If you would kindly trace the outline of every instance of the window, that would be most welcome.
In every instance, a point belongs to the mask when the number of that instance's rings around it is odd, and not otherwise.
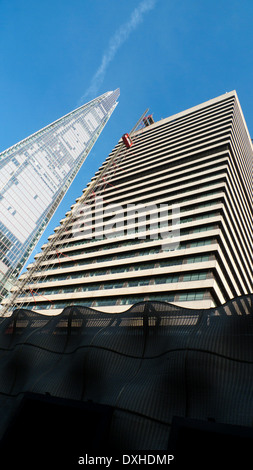
[[[68,288],[63,289],[64,294],[65,293],[68,293],[75,292],[76,289],[73,287],[72,288],[70,287]]]
[[[218,227],[215,225],[208,225],[210,226],[206,226],[198,227],[193,229],[192,233],[197,233],[206,231],[215,229]]]
[[[128,286],[130,287],[141,286],[145,285],[149,285],[150,281],[149,279],[145,279],[141,280],[133,280],[128,282]]]
[[[101,271],[96,271],[95,274],[95,276],[105,275],[106,274],[106,270],[99,270]]]
[[[94,306],[100,306],[115,305],[117,299],[108,298],[106,299],[101,299],[97,300],[94,302]]]
[[[92,291],[100,289],[99,288],[99,286],[95,284],[91,285],[88,285],[85,290]]]
[[[131,287],[138,286],[139,285],[139,281],[137,280],[133,280],[135,281],[130,281],[128,282],[128,286]]]
[[[73,279],[78,278],[82,278],[83,276],[83,274],[81,273],[74,273],[76,274],[72,274],[71,277]],[[64,277],[61,278],[64,279]]]
[[[149,300],[152,301],[159,301],[168,302],[172,302],[176,299],[175,298],[174,294],[167,295],[165,294],[163,295],[162,293],[161,295],[157,294],[150,294],[149,296]]]
[[[183,282],[191,281],[202,280],[207,279],[207,274],[206,272],[203,272],[199,273],[193,273],[185,274],[183,277]]]
[[[143,297],[139,297],[133,298],[135,297],[131,297],[127,298],[123,298],[121,299],[121,303],[122,305],[126,304],[127,305],[131,305],[139,302],[143,302],[144,300],[144,298]]]
[[[200,240],[193,242],[190,243],[190,247],[192,248],[193,247],[203,246],[212,244],[213,241],[210,239],[206,239],[208,240]]]
[[[187,293],[181,294],[179,296],[179,301],[187,301],[202,300],[204,297],[204,292],[191,292]]]
[[[113,274],[114,273],[120,273],[125,272],[126,268],[125,268],[117,267],[119,268],[115,268],[111,269],[111,273]]]
[[[122,259],[131,257],[136,256],[137,256],[138,253],[136,252],[128,252],[124,253],[122,255],[118,255],[117,258],[118,259]]]
[[[156,266],[155,265],[154,263],[147,263],[145,264],[139,265],[140,269],[152,269]]]
[[[202,256],[196,256],[187,258],[187,263],[193,263],[209,261],[209,255],[204,255]]]
[[[178,282],[179,278],[179,276],[177,275],[173,275],[175,276],[171,276],[165,277],[167,276],[159,277],[155,278],[155,284],[159,284],[170,283]]]
[[[162,261],[158,264],[160,264],[160,267],[164,267],[178,265],[182,264],[182,260],[176,259],[172,260]]]
[[[149,281],[150,283],[149,279],[147,279],[139,281],[139,285],[141,286],[145,285],[149,285]]]
[[[122,288],[124,284],[124,282],[117,282],[115,283],[109,283],[104,285],[104,289]]]

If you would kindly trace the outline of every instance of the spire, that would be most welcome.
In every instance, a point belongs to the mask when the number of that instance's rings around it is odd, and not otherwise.
[[[0,300],[9,292],[13,284],[62,199],[118,103],[119,89],[113,91],[109,91],[74,110],[1,153],[0,160]]]

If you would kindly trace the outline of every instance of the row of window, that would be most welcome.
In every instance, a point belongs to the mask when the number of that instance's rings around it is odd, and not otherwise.
[[[131,240],[124,242],[117,242],[104,245],[97,247],[92,247],[78,250],[74,250],[63,252],[57,252],[59,256],[69,257],[84,254],[101,252],[102,251],[106,251],[109,249],[113,249],[127,247],[132,246],[136,247],[135,251],[130,252],[136,255],[138,249],[138,255],[145,255],[154,254],[159,252],[162,250],[158,247],[151,247],[147,248],[139,247],[140,243],[142,245],[147,242],[151,241],[148,239],[137,239],[135,240]],[[194,245],[194,242],[182,242],[177,249],[190,248],[196,246],[202,246],[210,244],[216,240],[213,239],[209,239],[197,241],[198,245]],[[211,225],[197,228],[193,230],[188,229],[181,232],[181,236],[187,235],[191,233],[203,232],[217,228],[217,226]],[[71,246],[79,246],[87,242],[85,240],[80,242],[76,242],[71,244]],[[127,251],[126,254],[118,255],[118,260],[128,256]],[[101,261],[103,261],[101,256]]]
[[[123,223],[118,223],[118,228],[115,224],[115,230],[108,232],[106,231],[108,230],[106,225],[101,227],[100,233],[104,235],[107,239],[110,239],[125,236],[136,235],[132,238],[138,238],[138,234],[144,232],[151,232],[150,236],[152,240],[152,229],[154,233],[158,231],[163,233],[162,228],[169,230],[173,229],[172,228],[170,222],[164,221],[159,224],[158,221],[152,220],[148,220],[141,223],[145,223],[142,225],[138,224],[140,223],[136,223],[135,227],[124,226]],[[201,214],[185,217],[179,215],[178,219],[181,224],[204,219],[212,217],[219,215],[218,211],[213,212],[209,212]],[[77,234],[81,232],[83,236],[87,238],[89,242],[94,241],[98,241],[94,238],[92,238],[94,235],[94,229],[91,227],[85,230],[82,226],[78,225],[76,230]],[[205,207],[217,204],[221,201],[212,201],[207,203]],[[200,209],[204,206],[198,205],[194,209]],[[181,212],[185,212],[192,209],[186,208],[186,211],[181,210]]]
[[[85,249],[85,253],[100,251],[104,250],[133,245],[140,243],[150,242],[150,238],[140,239],[136,238],[134,239],[130,239],[124,242],[111,240],[110,244],[101,245],[93,247],[92,246]],[[183,229],[180,232],[182,236],[190,234],[195,233],[211,230],[218,228],[218,224],[209,224],[209,225],[194,227]],[[65,240],[64,247],[69,246],[79,246],[81,245],[101,241],[95,238],[79,240],[74,241],[74,239],[70,238],[66,238],[66,236],[62,236],[61,240]]]
[[[132,305],[139,302],[149,301],[153,301],[172,302],[202,300],[207,297],[210,298],[210,293],[207,294],[203,291],[195,291],[191,292],[176,294],[150,294],[143,296],[123,296],[119,298],[111,297],[92,300],[88,300],[82,299],[71,301],[64,301],[53,303],[46,302],[36,303],[30,303],[24,308],[29,308],[34,310],[51,309],[62,309],[70,305],[80,305],[90,307],[108,306],[123,305]]]
[[[94,259],[93,258],[88,260],[87,263],[101,262],[110,261],[118,259],[122,259],[131,257],[148,255],[153,254],[159,253],[163,251],[160,246],[155,247],[143,248],[142,247],[140,251],[136,250],[129,252],[124,252],[121,254],[109,256],[105,256]],[[181,242],[177,249],[193,248],[194,247],[210,245],[216,241],[215,239],[207,239],[203,240],[199,240],[195,242]],[[62,256],[67,257],[76,256],[81,255],[86,253],[86,251],[73,251],[62,254]],[[61,254],[59,252],[59,257]]]
[[[151,190],[149,185],[144,185],[144,187],[136,187],[135,193],[137,193],[139,188],[141,191],[143,195],[147,196],[147,200],[150,194],[154,198],[154,194],[156,198],[161,197],[159,194],[163,191],[163,188],[156,186]],[[123,193],[121,190],[121,194],[115,194],[114,191],[109,195],[107,197],[107,201],[109,197],[109,202],[114,199],[115,201],[115,196],[117,196],[117,203],[122,203],[119,201],[124,201],[127,194],[127,199],[131,200],[135,198],[137,194],[130,194],[127,187]],[[187,168],[187,181],[190,182],[190,181],[194,183],[196,180],[196,174],[198,175],[198,179],[200,179],[200,170],[195,168]],[[208,169],[209,173],[212,177],[220,176],[222,168],[215,171],[215,168],[212,168],[213,164],[211,161],[211,168],[210,165],[206,165],[206,169]],[[175,176],[169,176],[166,182],[163,184],[164,188],[167,183],[167,191],[171,185],[172,186],[175,187]],[[156,172],[163,168],[168,171],[168,165],[166,165],[166,161],[159,161],[155,169]],[[133,171],[128,174],[128,178],[131,177],[136,179],[136,176],[138,179],[139,166]],[[142,168],[142,176],[148,175],[147,171],[150,171],[150,167],[147,167],[146,171]],[[124,182],[121,177],[119,182],[113,181],[113,184],[118,186]],[[176,183],[181,185],[180,176],[177,176]],[[223,165],[221,161],[218,166],[216,164],[216,168]],[[171,167],[169,167],[170,173],[171,174]],[[193,178],[190,179],[191,175]],[[137,171],[135,174],[136,169]]]
[[[163,284],[194,281],[207,279],[208,272],[204,271],[204,272],[191,273],[180,275],[175,274],[166,276],[160,276],[153,278],[130,280],[125,282],[124,279],[122,282],[116,281],[107,282],[99,284],[94,283],[92,284],[86,284],[78,286],[71,286],[48,289],[44,290],[40,290],[36,295],[40,296],[49,295],[53,295],[61,293],[85,292],[106,289],[113,289],[122,288],[135,287],[158,284]],[[26,291],[21,294],[20,297],[25,297],[30,294],[30,291]]]
[[[79,229],[83,224],[83,228],[87,227],[91,228],[95,218],[88,217],[88,214],[82,215],[81,216],[76,219],[72,222],[72,231],[76,225]],[[193,206],[187,206],[181,207],[180,212],[185,212],[191,210],[199,209],[213,205],[221,202],[219,197],[219,199],[209,201],[200,203],[201,202],[196,202],[191,205]],[[160,223],[160,227],[167,226],[167,221],[163,221],[160,219],[170,216],[173,210],[169,210],[160,208],[158,213],[152,215],[152,222]],[[98,230],[106,230],[106,224],[107,220],[111,220],[111,216],[106,216],[106,213],[102,212],[100,219],[97,214],[95,220],[97,225],[98,224],[102,226]],[[123,210],[121,216],[124,217],[128,225],[135,223],[138,211],[136,207],[137,212],[133,214]],[[196,198],[200,199],[212,195],[220,195],[221,189],[218,189],[209,193],[203,193]],[[189,202],[193,200],[193,196],[188,197],[173,202],[178,204],[184,202]],[[149,206],[144,207],[148,215]],[[139,213],[140,217],[146,217],[144,212],[143,214]],[[149,208],[152,209],[152,204]],[[118,212],[118,216],[120,215]]]
[[[180,259],[169,259],[154,263],[139,263],[135,265],[129,266],[117,266],[113,268],[109,269],[98,269],[94,271],[88,272],[77,272],[61,275],[54,277],[46,277],[45,279],[42,277],[38,280],[35,278],[33,282],[37,284],[40,283],[50,282],[61,281],[69,279],[77,279],[85,277],[102,276],[102,275],[117,274],[121,273],[134,272],[142,270],[175,266],[183,264],[196,263],[209,261],[211,259],[211,255],[207,254],[208,255],[197,255]]]
[[[72,252],[67,254],[65,253],[57,253],[56,264],[47,266],[47,270],[58,269],[62,262],[67,263],[67,267],[80,266],[88,264],[95,263],[109,262],[121,259],[125,259],[138,256],[142,256],[147,255],[159,253],[163,251],[160,246],[152,247],[138,251],[136,250],[123,253],[117,255],[113,255],[105,256],[97,258],[73,260],[74,261],[70,263]],[[177,250],[202,246],[209,245],[215,242],[215,239],[208,239],[204,240],[200,240],[193,242],[183,242],[176,248]],[[84,253],[80,252],[75,252],[75,255],[79,254],[80,255]]]

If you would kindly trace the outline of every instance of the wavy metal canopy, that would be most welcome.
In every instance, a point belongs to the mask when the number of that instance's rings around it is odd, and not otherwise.
[[[253,405],[252,394],[253,370],[253,294],[237,298],[220,307],[206,310],[192,310],[161,302],[145,302],[136,304],[126,312],[119,314],[108,314],[82,307],[67,307],[59,316],[43,316],[28,310],[16,310],[12,316],[0,320],[0,437],[1,439],[24,396],[27,392],[85,403],[109,406],[113,410],[108,431],[109,446],[114,450],[131,449],[167,450],[172,421],[174,416],[248,427],[252,427]]]

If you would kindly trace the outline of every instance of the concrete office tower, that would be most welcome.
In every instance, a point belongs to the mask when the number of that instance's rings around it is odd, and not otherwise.
[[[108,92],[73,111],[10,148],[0,154],[0,300],[8,293],[46,226],[59,204],[116,106],[119,90]]]
[[[24,307],[47,313],[60,313],[67,305],[85,305],[102,311],[122,312],[138,301],[164,301],[191,308],[208,308],[222,304],[235,297],[253,292],[252,205],[252,167],[253,159],[252,144],[236,92],[233,91],[158,122],[153,122],[152,118],[146,119],[144,127],[121,139],[92,180],[87,188],[46,244],[34,263],[22,277],[23,282],[22,289],[13,291],[13,308]],[[145,207],[145,217],[140,217],[140,203]]]

